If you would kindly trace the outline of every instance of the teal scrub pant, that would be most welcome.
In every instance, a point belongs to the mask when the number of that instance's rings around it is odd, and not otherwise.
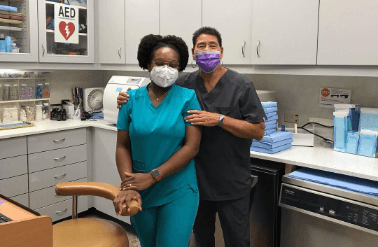
[[[131,223],[134,230],[139,238],[142,247],[188,247],[188,245],[199,204],[199,195],[198,190],[193,190],[189,185],[188,188],[183,190],[185,195],[173,201],[163,205],[144,209],[142,204],[142,210],[136,215],[131,217]]]

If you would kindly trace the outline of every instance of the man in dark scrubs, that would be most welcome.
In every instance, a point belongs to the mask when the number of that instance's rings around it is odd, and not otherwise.
[[[197,247],[215,247],[215,218],[217,211],[221,224],[226,247],[250,247],[249,226],[249,214],[250,192],[252,183],[249,159],[252,139],[260,140],[264,135],[264,122],[266,118],[263,108],[252,83],[244,76],[234,71],[221,66],[220,61],[223,56],[223,51],[221,35],[216,29],[208,27],[202,27],[193,34],[193,42],[192,55],[200,69],[197,71],[178,78],[176,84],[186,88],[195,89],[202,111],[189,111],[190,115],[185,120],[195,125],[203,125],[200,149],[195,159],[200,197],[200,201],[198,211],[193,229]],[[118,98],[118,103],[125,103],[124,98],[121,94]]]

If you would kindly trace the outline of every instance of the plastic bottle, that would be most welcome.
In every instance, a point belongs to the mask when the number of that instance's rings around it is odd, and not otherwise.
[[[6,46],[5,37],[3,33],[0,33],[0,52],[6,52]]]
[[[5,38],[6,48],[6,52],[9,53],[11,52],[12,46],[12,40],[10,36],[6,36]]]
[[[16,44],[17,43],[12,43],[12,47],[11,52],[14,53],[19,53],[19,49]]]

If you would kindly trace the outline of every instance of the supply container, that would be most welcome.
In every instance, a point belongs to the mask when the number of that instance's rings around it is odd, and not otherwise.
[[[335,110],[337,112],[344,111],[349,113],[348,116],[348,131],[358,131],[359,129],[360,108],[361,107],[357,104],[334,104]]]
[[[342,111],[338,111],[333,113],[334,123],[334,150],[342,152],[346,152],[346,144],[348,129],[348,120],[349,112]]]
[[[11,83],[10,82],[9,95],[9,100],[13,101],[15,100],[19,100],[19,89],[18,82],[19,81],[15,80]]]
[[[20,80],[20,85],[19,90],[20,100],[34,99],[35,97],[34,88],[34,84],[32,80],[26,79],[28,80]]]
[[[42,106],[42,120],[50,120],[50,104],[48,103],[43,103]]]
[[[358,154],[361,155],[371,157],[377,157],[377,140],[378,132],[374,131],[366,130],[361,130],[359,143],[358,150]]]
[[[25,111],[26,117],[26,121],[29,122],[33,122],[35,121],[36,111],[36,107],[34,103],[30,102],[24,102],[23,104],[22,102],[20,109]]]
[[[378,109],[376,108],[367,108],[363,107],[362,109],[361,107],[361,113],[360,118],[359,129],[361,130],[365,129],[366,130],[378,131]]]
[[[347,153],[356,154],[357,154],[358,150],[359,140],[360,136],[358,132],[353,131],[349,131],[347,135],[347,139],[346,150]]]
[[[3,104],[2,107],[2,124],[11,124],[16,122],[19,121],[19,106],[16,104]]]

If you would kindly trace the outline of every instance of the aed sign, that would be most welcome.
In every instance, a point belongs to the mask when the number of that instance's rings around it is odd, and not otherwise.
[[[79,12],[78,7],[69,5],[61,4],[56,3],[54,10],[54,38],[55,42],[62,43],[68,43],[79,44],[79,33],[78,18]]]

